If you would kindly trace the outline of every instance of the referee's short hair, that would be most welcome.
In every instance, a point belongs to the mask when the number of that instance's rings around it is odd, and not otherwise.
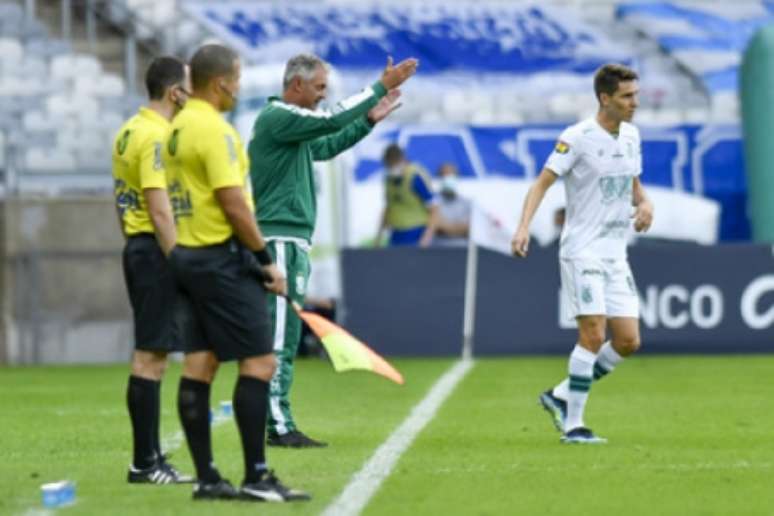
[[[594,79],[594,88],[597,99],[600,100],[602,92],[612,96],[618,89],[620,82],[633,81],[639,78],[637,73],[633,70],[621,64],[606,64],[599,68],[595,74]]]
[[[218,44],[208,44],[199,48],[191,59],[190,68],[192,85],[194,90],[200,90],[206,87],[213,78],[227,76],[233,72],[234,67],[234,63],[238,58],[238,54],[228,47]]]
[[[169,56],[163,56],[153,59],[146,72],[145,79],[145,83],[149,98],[152,100],[159,100],[163,99],[165,93],[168,88],[183,81],[185,77],[185,66],[183,62],[175,57]]]

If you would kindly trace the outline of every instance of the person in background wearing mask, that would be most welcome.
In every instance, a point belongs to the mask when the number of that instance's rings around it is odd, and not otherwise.
[[[438,200],[432,189],[429,174],[420,166],[407,160],[403,150],[396,144],[391,144],[386,148],[383,158],[384,167],[386,172],[385,182],[386,205],[376,239],[377,246],[381,243],[384,230],[391,229],[389,245],[394,246],[404,245],[426,247],[431,244],[438,225]]]
[[[441,165],[438,171],[440,179],[439,214],[437,233],[437,243],[448,245],[457,244],[464,244],[469,235],[472,205],[470,200],[459,195],[457,188],[458,169],[455,165],[447,162]]]

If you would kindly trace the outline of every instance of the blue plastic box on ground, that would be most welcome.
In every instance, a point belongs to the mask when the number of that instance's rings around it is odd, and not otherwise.
[[[75,484],[71,481],[64,480],[57,482],[49,483],[41,485],[42,499],[43,505],[46,507],[59,507],[73,503],[75,500]]]

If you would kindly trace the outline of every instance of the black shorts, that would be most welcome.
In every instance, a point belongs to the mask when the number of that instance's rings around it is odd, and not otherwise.
[[[182,351],[185,344],[180,337],[181,309],[177,286],[171,270],[153,234],[140,234],[128,237],[123,252],[123,266],[125,281],[133,313],[135,348],[139,350],[162,352]]]
[[[208,350],[214,352],[219,361],[237,360],[274,353],[266,300],[266,292],[257,275],[257,264],[254,255],[233,239],[223,244],[197,248],[179,246],[175,247],[169,259],[181,289],[190,299],[194,317],[201,330],[187,337],[186,351],[191,352]]]

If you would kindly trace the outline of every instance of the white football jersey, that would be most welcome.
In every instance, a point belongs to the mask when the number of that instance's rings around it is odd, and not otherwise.
[[[565,129],[544,166],[564,179],[567,203],[565,224],[561,234],[560,257],[569,259],[586,257],[617,259],[626,258],[626,242],[633,220],[632,192],[633,178],[640,175],[642,170],[640,137],[638,129],[634,125],[624,122],[620,123],[619,134],[617,138],[600,126],[595,117],[591,117]]]

